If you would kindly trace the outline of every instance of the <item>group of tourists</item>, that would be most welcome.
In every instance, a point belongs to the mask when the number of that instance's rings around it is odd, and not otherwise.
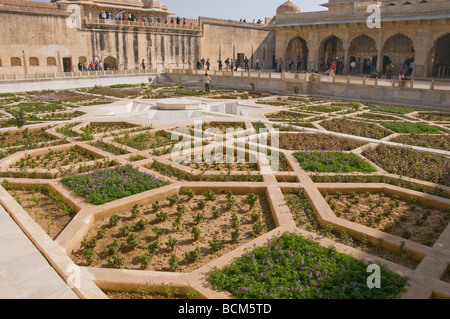
[[[80,72],[87,71],[103,71],[103,65],[101,61],[94,61],[96,62],[91,61],[88,65],[87,61],[79,61],[78,64],[78,69]]]
[[[137,21],[136,16],[130,12],[120,11],[116,11],[113,17],[110,12],[106,11],[101,11],[99,14],[99,18],[105,20],[110,20],[115,19],[113,20],[133,21]],[[147,23],[158,23],[182,25],[188,25],[186,18],[174,17],[169,18],[171,19],[165,18],[164,21],[161,17],[157,17],[149,16],[151,17],[142,16],[140,21]]]
[[[221,71],[238,71],[241,66],[239,61],[240,60],[227,58],[224,62],[223,60],[219,58],[218,62],[217,60],[218,66],[218,70]],[[196,65],[197,70],[204,70],[208,71],[211,70],[211,62],[209,58],[207,59],[203,58],[201,59],[197,59],[197,67]],[[249,61],[248,57],[245,57],[242,62],[243,62],[243,66],[245,71],[250,71],[249,65]],[[256,59],[256,70],[260,70],[260,63],[259,59]]]
[[[376,67],[370,58],[365,58],[361,63],[361,58],[357,59],[353,59],[350,65],[350,73],[353,77],[357,74],[368,74],[374,78],[380,78],[382,73],[376,71]],[[398,72],[399,80],[401,80],[406,76],[411,76],[413,72],[414,66],[414,59],[406,59],[399,69]],[[331,76],[338,75],[342,75],[342,70],[344,66],[343,60],[332,60],[327,70],[327,74]],[[385,68],[385,74],[387,79],[391,79],[394,72],[394,65],[392,61],[389,61]]]
[[[253,22],[251,23],[262,24],[263,20],[259,19],[256,21],[256,19],[253,19]],[[245,18],[243,19],[241,18],[239,22],[247,23],[247,22]]]

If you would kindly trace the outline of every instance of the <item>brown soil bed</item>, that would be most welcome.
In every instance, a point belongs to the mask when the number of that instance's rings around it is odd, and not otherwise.
[[[212,158],[208,162],[214,161],[211,163],[206,163],[205,153],[201,158],[201,162],[197,163],[194,163],[194,155],[191,156],[191,163],[180,163],[183,165],[189,167],[193,169],[197,169],[207,171],[254,171],[259,169],[257,163],[249,163],[249,156],[246,154],[241,160],[235,155],[229,159],[226,154],[226,150],[223,151],[222,163],[219,163],[220,158],[216,159],[214,151],[206,155],[211,154]],[[243,163],[238,163],[238,161],[241,162]]]
[[[156,293],[134,292],[124,292],[108,291],[104,291],[104,292],[110,300],[111,299],[116,299],[137,300],[146,299],[144,300],[152,299],[156,300],[177,299],[186,299],[186,296],[182,295],[178,295],[172,296],[170,299],[167,295],[163,294]]]
[[[321,122],[320,125],[327,130],[350,135],[365,137],[376,139],[381,139],[390,135],[392,135],[390,131],[382,127],[375,124],[355,121],[346,119],[345,117],[340,119],[334,119]]]
[[[420,113],[417,115],[414,116],[427,121],[437,121],[435,122],[444,121],[450,121],[450,113],[443,114],[439,113]]]
[[[410,201],[403,200],[396,196],[388,196],[382,193],[369,193],[359,194],[353,193],[349,195],[337,194],[324,196],[337,216],[359,224],[367,226],[407,239],[426,245],[431,246],[436,242],[442,232],[448,224],[449,216],[445,211],[431,207],[426,207],[417,203],[415,198],[411,197]]]
[[[120,220],[116,226],[111,227],[108,220],[97,221],[87,235],[85,242],[97,237],[98,230],[105,229],[106,233],[103,238],[99,239],[94,249],[95,255],[93,263],[89,266],[107,268],[112,266],[107,262],[111,256],[106,253],[105,248],[116,240],[120,243],[120,249],[116,254],[125,259],[122,268],[131,269],[142,269],[138,257],[148,252],[147,248],[149,244],[159,240],[160,248],[155,251],[147,270],[162,271],[170,271],[169,260],[174,253],[180,262],[177,271],[190,272],[227,253],[255,238],[253,234],[253,227],[254,223],[251,218],[251,212],[257,212],[261,214],[261,221],[265,226],[262,232],[269,231],[275,227],[268,202],[265,196],[258,196],[258,200],[253,209],[249,210],[249,205],[244,202],[246,195],[234,195],[236,202],[228,211],[225,207],[226,195],[217,195],[216,201],[206,201],[206,206],[202,209],[198,209],[198,202],[206,198],[202,195],[197,195],[191,200],[185,195],[179,195],[179,200],[172,207],[167,200],[161,201],[158,214],[163,212],[168,215],[168,219],[164,221],[159,220],[152,205],[143,206],[139,207],[140,215],[136,218],[132,218],[131,211],[119,214]],[[120,229],[129,225],[133,234],[137,235],[140,241],[140,246],[133,249],[127,242],[128,235],[123,236]],[[240,220],[239,230],[241,235],[238,242],[232,241],[231,234],[234,230],[231,223],[231,217],[234,212]],[[211,250],[209,242],[216,235],[218,240],[225,240],[225,246],[218,251]],[[178,231],[173,224],[176,219],[178,205],[183,205],[185,210],[181,220],[181,226]],[[200,258],[194,262],[190,262],[186,259],[185,254],[198,248],[202,251]],[[72,258],[78,265],[87,265],[82,255],[83,248],[73,254]],[[166,246],[169,236],[178,240],[176,248],[172,251]],[[154,226],[168,230],[158,239],[153,231]],[[148,224],[142,231],[135,228],[135,224],[142,219]],[[192,230],[195,225],[201,233],[199,240],[193,240]],[[195,224],[193,217],[202,212],[204,219],[199,224]],[[222,213],[220,217],[214,218],[212,213],[214,205]]]
[[[316,134],[301,133],[297,134],[279,134],[279,146],[281,149],[292,150],[313,150],[336,151],[348,151],[362,146],[366,144],[366,143],[344,138],[333,136],[321,134]]]
[[[58,139],[44,132],[48,128],[43,128],[41,129],[32,129],[34,130],[26,129],[9,132],[11,131],[8,131],[0,133],[0,148],[15,146],[20,146],[24,145],[27,146],[46,143],[46,142],[55,141]],[[31,148],[36,148],[35,146]]]
[[[39,155],[33,156],[29,155],[21,159],[9,167],[14,168],[42,169],[48,168],[53,169],[58,168],[62,166],[74,165],[99,159],[99,157],[96,157],[90,154],[81,148],[77,147],[72,147],[65,150],[49,150],[47,154],[43,155]]]
[[[298,227],[307,231],[316,233],[318,238],[329,238],[335,241],[372,255],[377,256],[397,264],[413,269],[417,268],[419,262],[391,252],[385,249],[384,248],[381,241],[379,246],[374,246],[369,242],[365,242],[359,241],[345,234],[336,233],[332,228],[327,229],[320,226],[311,206],[306,198],[306,194],[301,190],[288,192],[283,192],[287,203],[292,213],[297,226]]]
[[[388,120],[398,120],[398,118],[393,117],[386,115],[377,114],[373,113],[362,113],[361,115],[360,113],[357,117],[366,119],[383,121]]]
[[[135,135],[129,136],[126,135],[122,137],[118,137],[114,139],[114,142],[121,144],[126,145],[130,147],[141,151],[156,148],[164,147],[178,143],[178,141],[173,141],[171,138],[171,133],[163,131],[158,131],[156,132],[146,132]]]
[[[66,204],[56,195],[43,188],[40,191],[36,190],[13,189],[11,186],[8,191],[12,197],[16,199],[16,200],[33,219],[49,236],[53,240],[56,238],[72,219],[75,215],[77,213]]]
[[[409,145],[441,150],[450,151],[450,135],[423,134],[412,134],[408,135],[401,135],[394,138],[390,140],[390,141]]]
[[[139,125],[123,122],[106,122],[102,123],[98,122],[100,123],[91,123],[86,127],[89,127],[93,134],[106,133],[126,129],[138,127]]]
[[[204,124],[202,128],[204,132],[205,130],[210,129],[216,129],[221,130],[222,134],[226,134],[227,133],[227,129],[232,130],[230,129],[237,130],[244,130],[246,129],[245,124],[244,122],[209,122]]]

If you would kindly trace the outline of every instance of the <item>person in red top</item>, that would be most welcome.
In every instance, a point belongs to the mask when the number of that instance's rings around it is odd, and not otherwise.
[[[341,75],[342,63],[339,59],[336,64],[336,72],[339,76],[340,73]]]
[[[336,72],[336,66],[335,62],[332,62],[331,66],[330,67],[330,71],[329,69],[330,73],[329,71],[330,76],[334,76]]]

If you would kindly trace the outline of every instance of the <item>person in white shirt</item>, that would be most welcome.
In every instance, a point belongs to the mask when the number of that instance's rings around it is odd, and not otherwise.
[[[356,72],[356,67],[357,65],[355,61],[352,61],[351,65],[350,63],[351,71],[351,75],[354,76]]]
[[[261,61],[257,58],[255,62],[256,64],[256,70],[260,70],[260,65],[259,67],[260,62]]]
[[[204,76],[202,81],[205,83],[205,91],[209,93],[210,91],[210,87],[211,77],[207,74],[209,73],[205,73],[205,76]]]

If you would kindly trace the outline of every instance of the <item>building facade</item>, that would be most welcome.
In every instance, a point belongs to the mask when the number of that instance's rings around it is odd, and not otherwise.
[[[210,59],[211,67],[216,67],[218,59],[238,59],[242,56],[246,56],[251,60],[266,58],[268,68],[275,53],[274,31],[264,29],[263,25],[206,18],[189,19],[176,16],[158,1],[144,0],[107,0],[61,1],[55,0],[51,3],[46,3],[21,0],[3,0],[0,4],[0,24],[3,30],[3,35],[0,39],[0,74],[24,74],[66,72],[78,72],[78,63],[102,62],[104,70],[119,70],[142,69],[143,63],[147,69],[163,72],[169,68],[191,69],[197,67],[197,60]]]
[[[412,75],[418,78],[450,77],[450,0],[395,0],[367,1],[329,0],[326,11],[302,13],[298,5],[289,0],[279,6],[274,17],[261,24],[206,18],[189,19],[178,17],[158,0],[53,0],[52,4],[24,0],[2,0],[0,4],[0,23],[3,33],[0,39],[0,74],[26,74],[64,72],[76,72],[80,63],[101,62],[104,70],[135,70],[144,67],[160,72],[173,68],[184,69],[196,68],[198,60],[209,59],[213,70],[218,68],[218,60],[235,59],[243,69],[243,60],[248,57],[252,69],[258,59],[262,69],[273,69],[276,64],[286,71],[325,71],[333,60],[342,61],[344,75],[350,72],[349,65],[354,60],[357,65],[356,73],[375,71],[386,72],[387,66],[392,62],[395,73],[404,63],[413,68]]]
[[[349,64],[353,61],[357,62],[359,74],[363,72],[363,62],[370,59],[370,71],[386,72],[387,65],[392,62],[395,73],[404,64],[413,67],[413,75],[418,78],[443,77],[450,77],[450,0],[396,0],[362,1],[329,0],[326,11],[302,13],[299,7],[289,0],[278,8],[275,22],[266,27],[276,32],[276,59],[282,59],[285,69],[289,69],[289,60],[294,61],[300,57],[302,70],[315,71],[324,71],[332,60],[342,60],[344,65],[343,74],[350,73]]]

